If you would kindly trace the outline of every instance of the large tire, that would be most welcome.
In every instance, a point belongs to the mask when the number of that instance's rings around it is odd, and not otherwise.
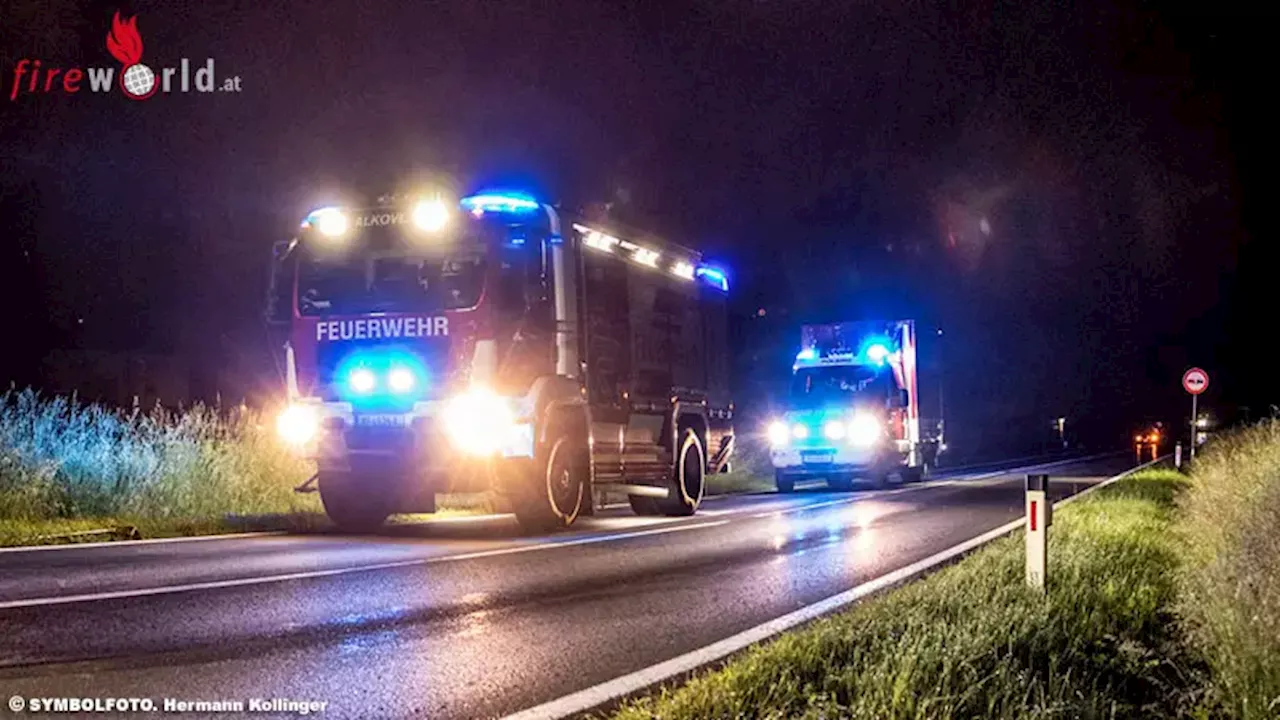
[[[795,485],[795,477],[786,474],[781,470],[775,470],[775,485],[779,493],[793,493]]]
[[[705,488],[706,460],[702,445],[697,433],[691,428],[685,427],[679,437],[677,448],[675,465],[669,488],[670,492],[667,498],[655,498],[657,507],[662,514],[670,516],[688,516],[695,513],[702,500]]]
[[[385,495],[379,493],[378,483],[362,482],[360,476],[347,473],[322,473],[318,481],[320,496],[327,516],[341,530],[349,532],[371,532],[381,527],[391,513],[390,503]]]
[[[843,492],[848,492],[854,490],[854,475],[847,473],[842,473],[828,476],[826,481],[829,488],[834,491]]]
[[[587,452],[583,442],[567,434],[555,438],[539,451],[534,463],[524,477],[518,478],[513,495],[513,509],[520,525],[526,532],[537,533],[551,532],[569,527],[577,518],[587,500]]]

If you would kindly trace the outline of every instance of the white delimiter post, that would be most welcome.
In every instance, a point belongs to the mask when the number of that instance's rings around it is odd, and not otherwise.
[[[1043,592],[1046,584],[1047,549],[1047,530],[1051,517],[1051,507],[1047,498],[1049,480],[1049,476],[1044,474],[1027,474],[1026,479],[1026,515],[1027,519],[1026,540],[1026,582],[1028,586]]]

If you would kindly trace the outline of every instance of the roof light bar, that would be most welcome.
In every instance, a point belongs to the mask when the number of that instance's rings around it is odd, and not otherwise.
[[[463,207],[475,213],[494,212],[518,213],[531,212],[540,209],[540,203],[531,197],[523,194],[491,193],[482,193],[464,198],[459,202]]]

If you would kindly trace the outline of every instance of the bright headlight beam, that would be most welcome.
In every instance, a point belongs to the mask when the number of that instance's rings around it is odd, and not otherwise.
[[[427,200],[418,203],[413,210],[412,217],[414,223],[417,228],[424,231],[433,232],[439,231],[447,225],[450,218],[449,211],[446,205],[441,200]]]
[[[789,437],[789,430],[786,424],[780,421],[774,421],[768,426],[767,435],[770,443],[775,446],[781,446],[787,444]]]
[[[845,424],[839,421],[832,420],[825,423],[823,430],[824,437],[831,440],[837,440],[843,438],[846,432]]]
[[[850,442],[856,445],[865,447],[873,445],[879,440],[882,434],[881,422],[872,415],[858,414],[848,423],[847,432]]]
[[[330,238],[337,238],[345,235],[349,227],[349,221],[347,215],[340,209],[336,207],[326,207],[315,210],[308,215],[305,224],[315,228],[324,236]]]
[[[481,388],[474,388],[450,401],[446,406],[443,418],[445,430],[456,447],[467,454],[481,456],[494,454],[501,448],[505,439],[509,437],[515,421],[507,401],[489,390]]]
[[[283,411],[277,420],[277,431],[283,440],[292,445],[303,445],[313,438],[319,427],[319,417],[316,408],[303,405],[291,405]]]

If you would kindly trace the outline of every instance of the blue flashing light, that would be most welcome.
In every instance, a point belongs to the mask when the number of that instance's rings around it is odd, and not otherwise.
[[[536,211],[541,207],[539,202],[526,194],[516,193],[482,193],[463,198],[459,203],[466,209],[473,212],[526,213]]]
[[[728,292],[728,282],[726,273],[722,270],[711,266],[703,266],[696,268],[696,276],[711,285],[718,288],[724,292]]]
[[[801,350],[796,356],[796,361],[811,361],[817,359],[817,354],[814,348],[810,347]]]
[[[868,347],[866,351],[866,355],[869,360],[878,364],[883,363],[890,353],[888,347],[882,344],[877,343]]]
[[[411,401],[421,396],[428,382],[429,377],[426,366],[416,354],[399,348],[378,348],[355,351],[341,362],[336,370],[337,391],[342,398],[358,405],[394,404]]]
[[[869,362],[878,365],[883,365],[892,353],[893,342],[880,334],[864,339],[860,347],[859,355]]]

